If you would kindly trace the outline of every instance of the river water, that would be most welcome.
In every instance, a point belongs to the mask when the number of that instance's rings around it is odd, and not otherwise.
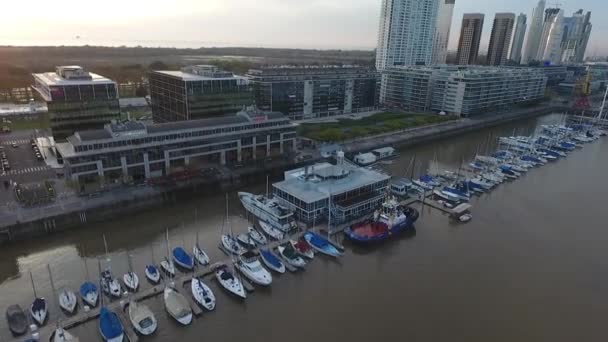
[[[180,327],[165,314],[160,296],[147,301],[159,319],[159,331],[143,341],[240,341],[247,338],[259,341],[379,341],[386,339],[421,341],[602,341],[608,336],[605,320],[608,315],[608,230],[604,196],[608,191],[608,139],[604,138],[574,152],[567,158],[529,172],[524,176],[474,200],[474,220],[465,225],[453,225],[437,210],[424,207],[414,233],[370,250],[347,246],[346,256],[336,261],[317,256],[304,272],[276,276],[271,288],[258,288],[243,303],[227,295],[213,281],[209,281],[218,298],[216,311],[204,314],[187,327]],[[97,274],[97,258],[105,259],[102,234],[107,236],[113,273],[120,276],[128,269],[127,252],[131,254],[143,287],[147,287],[142,267],[154,257],[156,261],[165,253],[164,232],[168,226],[171,246],[184,245],[190,249],[198,231],[200,240],[212,258],[225,259],[217,247],[225,207],[223,194],[219,194],[149,212],[92,225],[88,228],[3,247],[0,251],[0,309],[17,303],[26,309],[33,299],[29,276],[32,271],[39,295],[53,299],[46,264],[51,265],[55,286],[77,288],[85,277],[85,262],[91,275]],[[421,172],[435,158],[442,167],[456,169],[463,158],[468,159],[478,150],[485,151],[489,141],[500,135],[533,133],[538,124],[558,120],[556,115],[504,125],[403,150],[400,158],[386,167],[395,175],[406,174],[412,155],[416,153],[416,172]],[[230,194],[229,212],[235,231],[242,231],[246,225],[245,214],[234,194]],[[72,329],[84,341],[101,341],[97,329],[97,321]],[[0,324],[0,339],[5,340],[10,335],[3,319]],[[62,315],[55,304],[51,302],[51,320]],[[264,183],[245,190],[263,191]]]

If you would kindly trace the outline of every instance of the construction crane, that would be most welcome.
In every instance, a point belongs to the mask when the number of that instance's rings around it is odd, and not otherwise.
[[[582,111],[582,115],[584,116],[584,112],[590,108],[590,106],[588,98],[591,92],[591,84],[592,74],[589,69],[587,69],[586,76],[577,83],[575,87],[575,95],[577,98],[574,105],[574,108]]]

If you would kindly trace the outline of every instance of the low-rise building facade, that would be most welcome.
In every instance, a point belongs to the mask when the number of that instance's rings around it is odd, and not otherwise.
[[[77,132],[68,138],[66,143],[60,143],[55,146],[64,163],[66,177],[74,181],[83,182],[95,181],[102,177],[108,181],[128,180],[140,180],[168,175],[177,170],[188,168],[198,169],[210,165],[221,165],[229,163],[243,163],[247,161],[266,158],[272,156],[288,155],[296,150],[296,127],[283,114],[256,111],[251,109],[232,116],[159,124],[147,124],[137,121],[106,125],[103,129]]]

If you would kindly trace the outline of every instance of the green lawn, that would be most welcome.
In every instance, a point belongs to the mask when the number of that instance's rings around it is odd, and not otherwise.
[[[8,119],[11,123],[5,122],[0,123],[3,126],[7,126],[13,131],[23,130],[40,129],[45,129],[50,127],[50,122],[47,114],[42,114],[35,118],[24,118],[20,119],[14,118]]]
[[[299,135],[321,142],[338,142],[353,139],[359,137],[370,136],[432,124],[453,120],[458,117],[452,116],[442,116],[426,114],[410,114],[385,112],[372,115],[358,120],[350,119],[338,119],[338,122],[307,124],[301,124],[298,128]]]

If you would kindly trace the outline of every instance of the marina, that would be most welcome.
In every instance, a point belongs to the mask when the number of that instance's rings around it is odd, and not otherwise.
[[[337,260],[322,256],[307,262],[306,271],[288,272],[277,276],[273,273],[273,281],[269,288],[251,285],[255,292],[245,300],[247,304],[247,311],[269,310],[264,301],[271,300],[274,304],[274,309],[284,313],[287,307],[276,302],[293,295],[284,291],[288,288],[300,288],[299,282],[313,288],[319,287],[310,282],[318,281],[321,276],[339,284],[344,282],[339,279],[342,275],[348,278],[350,284],[359,277],[352,271],[354,266],[360,263],[369,265],[365,258],[376,259],[375,254],[385,249],[395,251],[396,246],[402,244],[407,245],[409,249],[416,245],[412,239],[416,235],[415,241],[429,229],[437,234],[440,232],[431,226],[445,227],[452,210],[434,200],[431,192],[420,194],[413,193],[406,199],[402,200],[401,204],[417,208],[420,212],[421,218],[413,230],[377,251],[365,256],[360,249],[343,241],[340,232],[348,223],[334,224],[330,231],[335,235],[331,238],[338,247],[344,246],[343,255]],[[239,313],[238,307],[244,304],[229,300],[218,285],[213,276],[213,266],[204,266],[196,265],[194,271],[176,270],[175,283],[177,288],[187,299],[195,317],[192,327],[205,325],[205,336],[217,336],[223,325],[218,320],[227,315],[231,316],[230,321],[243,319],[243,313]],[[130,295],[135,301],[145,301],[159,318],[159,327],[155,335],[144,339],[161,340],[168,336],[192,336],[197,328],[181,328],[170,324],[159,306],[161,294],[164,290],[164,284],[154,285],[144,283],[143,272],[145,263],[150,263],[150,242],[143,244],[132,239],[129,243],[116,243],[117,233],[108,234],[110,246],[118,245],[119,249],[109,250],[113,274],[122,276],[132,267],[134,271],[139,274],[142,281],[139,290]],[[183,221],[185,215],[191,217],[194,211],[190,205],[179,209],[181,220],[174,215],[167,219],[156,218],[158,224],[173,225],[170,231],[170,244],[171,250],[179,245],[186,251],[190,252],[195,241],[208,253],[212,264],[222,262],[232,267],[232,259],[226,255],[218,254],[219,250],[213,247],[219,240],[219,228],[223,219],[221,213],[225,210],[222,201],[217,199],[213,200],[220,203],[214,207],[210,202],[206,202],[207,208],[217,208],[205,211],[216,212],[210,217],[202,217],[199,210],[198,219],[185,219],[185,225],[175,223]],[[457,224],[458,229],[479,231],[476,228],[476,221],[483,223],[491,223],[485,213],[489,203],[509,194],[511,188],[521,188],[518,184],[523,181],[529,186],[530,179],[537,181],[541,170],[546,170],[545,174],[553,169],[568,166],[573,167],[572,163],[558,161],[554,164],[546,164],[546,167],[530,169],[525,176],[520,176],[519,180],[493,188],[493,191],[470,197],[474,218],[467,225]],[[190,294],[190,280],[200,275],[212,288],[217,297],[218,311],[202,314],[202,310]],[[91,331],[92,325],[86,322],[93,320],[100,309],[93,309],[86,313],[81,307],[76,315],[62,319],[63,326],[76,336],[82,336],[82,332]],[[244,217],[243,210],[232,194],[231,204],[230,217],[236,234],[246,232],[250,221]],[[403,175],[412,156],[406,152],[401,152],[401,162],[386,165],[385,172],[395,175]],[[154,237],[152,241],[157,256],[165,254],[164,230],[159,228],[149,233]],[[41,341],[52,332],[53,323],[60,314],[54,304],[49,303],[50,321],[40,330]],[[606,142],[602,141],[590,142],[584,148],[573,151],[563,161],[568,161],[586,153],[587,149],[596,150]],[[86,251],[92,251],[93,256],[104,256],[102,240],[97,237],[95,242],[88,240]],[[268,246],[276,256],[282,259],[276,250],[277,246],[289,243],[289,239],[297,239],[302,233],[302,228],[298,234],[276,241],[270,242]],[[108,306],[120,317],[126,332],[133,329],[119,312],[122,305],[119,300],[115,300]],[[49,297],[43,280],[36,276],[37,292]],[[53,266],[54,272],[59,273],[53,278],[66,279],[64,267]],[[320,221],[316,223],[318,231],[327,231],[328,227]],[[451,163],[450,170],[456,170],[463,162]],[[427,168],[419,167],[415,174],[424,175]],[[423,160],[425,152],[418,150],[416,159]],[[262,184],[259,188],[250,190],[253,193],[263,193]],[[119,240],[128,239],[129,233],[125,232],[126,236],[121,236]],[[1,286],[5,288],[14,281],[10,280]],[[200,230],[201,222],[210,228]],[[132,261],[124,255],[133,254]],[[89,258],[88,263],[92,265],[96,262]],[[211,328],[210,324],[219,324],[216,328]],[[504,216],[498,215],[498,220],[504,220]],[[229,333],[230,336],[237,337],[237,333]],[[414,253],[404,250],[398,253]],[[329,269],[335,271],[330,277]],[[272,298],[268,295],[272,287]],[[442,161],[441,154],[436,160]],[[470,152],[477,150],[469,147]],[[326,294],[321,296],[327,301]],[[471,160],[475,156],[471,156],[466,160]],[[102,245],[95,248],[90,248],[96,245]],[[407,287],[418,287],[412,284]],[[195,239],[193,235],[201,235]],[[60,287],[68,285],[64,282]],[[82,266],[82,260],[77,262]],[[523,131],[517,135],[524,135]],[[293,324],[286,324],[293,328]],[[413,248],[419,252],[419,248]],[[448,227],[453,225],[449,222]]]

